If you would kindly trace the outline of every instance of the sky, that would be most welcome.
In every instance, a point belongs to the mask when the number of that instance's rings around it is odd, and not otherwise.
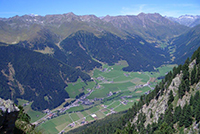
[[[200,15],[200,0],[0,0],[0,18],[7,18],[12,17],[17,15],[21,16],[27,14],[34,14],[44,16],[50,14],[62,14],[72,12],[77,15],[90,15],[92,14],[100,17],[108,15],[112,16],[125,15],[137,15],[142,12],[145,13],[158,13],[164,16],[174,17],[178,17],[182,15]]]

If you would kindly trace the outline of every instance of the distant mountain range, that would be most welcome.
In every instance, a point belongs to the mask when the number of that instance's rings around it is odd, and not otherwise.
[[[157,13],[152,14],[148,14],[140,13],[139,15],[135,16],[131,15],[121,16],[117,16],[111,17],[113,16],[107,16],[102,19],[103,20],[111,23],[116,27],[132,35],[137,35],[144,38],[145,39],[152,42],[155,42],[159,40],[165,40],[181,34],[182,33],[186,30],[188,29],[188,28],[182,25],[170,21],[164,17]]]
[[[60,40],[64,39],[71,34],[76,32],[80,30],[85,30],[93,33],[96,35],[100,35],[104,32],[109,32],[116,35],[120,37],[124,37],[128,35],[138,35],[144,38],[154,42],[158,40],[168,38],[179,35],[189,28],[182,25],[176,24],[178,23],[173,22],[157,13],[153,14],[146,14],[142,13],[136,16],[132,15],[122,16],[108,16],[101,18],[99,18],[93,15],[87,15],[79,16],[72,13],[66,13],[68,14],[57,15],[35,16],[30,15],[18,16],[6,19],[7,18],[0,18],[0,25],[1,23],[0,32],[0,42],[15,43],[21,40],[29,40],[33,38],[37,35],[37,32],[44,28],[49,30],[58,36]]]
[[[195,27],[195,26],[200,24],[200,15],[195,15],[197,16],[191,15],[183,15],[177,18],[171,17],[165,17],[173,21],[186,26],[191,27]]]
[[[172,56],[174,60],[173,63],[183,63],[187,57],[190,57],[195,50],[200,46],[199,39],[199,33],[198,16],[194,17],[183,17],[182,21],[178,22],[177,19],[168,18],[164,17],[157,13],[153,14],[146,14],[142,13],[136,16],[132,15],[120,16],[107,16],[100,18],[93,15],[87,15],[79,16],[72,13],[57,15],[35,16],[31,15],[17,16],[10,18],[0,18],[0,47],[1,53],[0,72],[0,97],[6,99],[10,98],[16,101],[16,97],[34,101],[32,108],[36,110],[42,110],[48,108],[52,109],[64,101],[64,99],[69,97],[67,93],[64,89],[68,82],[75,82],[79,77],[85,82],[91,80],[89,74],[85,74],[96,68],[100,68],[104,62],[111,66],[121,60],[126,60],[129,65],[122,70],[127,71],[152,71],[154,68],[166,63],[171,63]],[[194,22],[186,23],[187,19],[183,18],[189,18]]]

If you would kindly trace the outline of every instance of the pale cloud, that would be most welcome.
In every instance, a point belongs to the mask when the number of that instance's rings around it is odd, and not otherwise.
[[[144,8],[146,5],[147,4],[143,4],[139,5],[137,4],[135,5],[134,5],[130,7],[123,7],[121,11],[121,14],[124,15],[136,15],[142,12],[144,12]]]
[[[136,15],[142,12],[145,13],[153,13],[158,12],[156,7],[158,7],[154,4],[149,4],[151,5],[143,4],[138,5],[140,4],[135,4],[137,5],[133,5],[130,7],[123,7],[121,11],[121,14],[126,15]]]

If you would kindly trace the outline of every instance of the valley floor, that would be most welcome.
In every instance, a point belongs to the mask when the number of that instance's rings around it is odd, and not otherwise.
[[[75,83],[70,83],[66,89],[71,99],[69,99],[59,107],[53,110],[45,110],[46,114],[34,111],[30,107],[31,103],[24,106],[28,114],[31,113],[32,123],[38,125],[37,128],[45,133],[59,133],[66,132],[70,130],[96,120],[101,119],[113,113],[114,113],[126,110],[131,107],[134,103],[138,101],[141,95],[146,94],[153,90],[157,82],[161,81],[161,76],[165,76],[166,73],[172,69],[176,65],[164,65],[158,68],[153,72],[125,72],[121,70],[126,64],[123,60],[113,66],[104,65],[101,69],[95,69],[92,74],[93,81],[86,84],[80,79]],[[64,107],[64,104],[68,102],[73,102],[69,105]],[[77,95],[84,92],[84,95],[78,98]],[[20,100],[21,104],[26,104],[26,101]]]

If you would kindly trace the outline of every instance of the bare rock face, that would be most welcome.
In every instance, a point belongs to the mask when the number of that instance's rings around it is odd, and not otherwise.
[[[171,90],[173,91],[173,95],[176,96],[176,93],[181,82],[182,74],[176,74],[178,75],[174,78],[169,86],[168,90],[165,89],[164,91],[164,95],[160,96],[159,97],[156,101],[156,99],[152,99],[148,106],[145,104],[139,112],[135,117],[136,118],[134,118],[132,123],[137,123],[135,122],[139,119],[138,118],[139,113],[144,113],[146,116],[146,120],[144,124],[145,127],[147,127],[147,125],[152,123],[153,122],[157,122],[161,114],[164,114],[168,107],[168,105],[167,103],[169,98],[169,94]],[[180,103],[183,103],[185,105],[186,102],[180,100]],[[153,117],[151,118],[150,116],[152,112]],[[183,106],[180,104],[179,104],[179,105]]]
[[[189,70],[191,71],[194,67],[195,64],[196,66],[196,59],[194,59],[189,65]]]
[[[16,106],[14,104],[10,99],[8,100],[4,100],[0,98],[0,133],[7,133],[12,134],[15,127],[15,122],[17,119],[19,111],[19,108]]]

